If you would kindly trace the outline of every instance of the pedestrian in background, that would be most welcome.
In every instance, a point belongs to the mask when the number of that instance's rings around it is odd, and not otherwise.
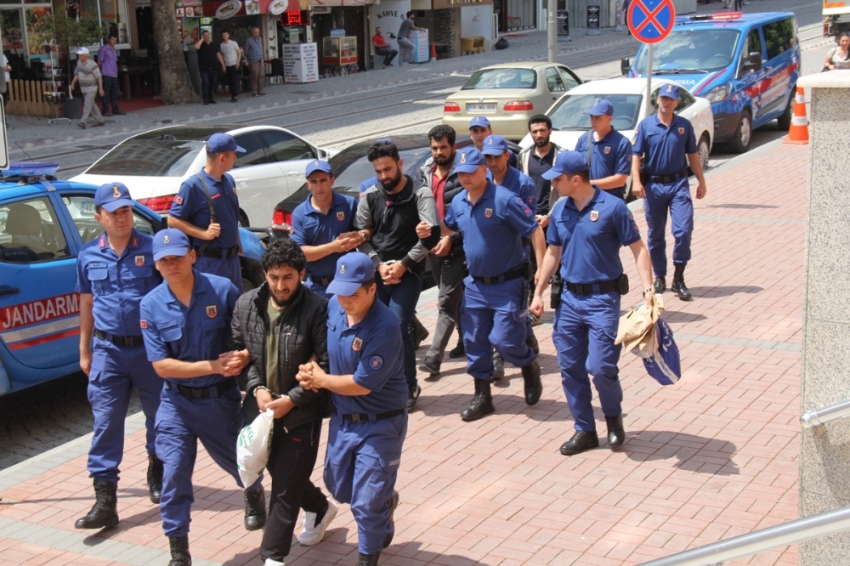
[[[401,51],[399,58],[399,66],[405,66],[409,64],[409,59],[411,59],[414,46],[409,37],[411,31],[416,30],[423,30],[427,29],[415,26],[414,22],[415,18],[414,12],[408,11],[401,24],[397,33],[397,41]]]
[[[706,193],[706,185],[692,125],[686,118],[676,115],[674,111],[679,101],[679,85],[667,84],[662,87],[658,95],[658,112],[640,121],[633,141],[632,170],[633,190],[636,197],[645,199],[644,204],[648,229],[648,246],[655,276],[653,287],[656,294],[662,294],[666,288],[667,259],[665,238],[668,209],[672,220],[674,274],[671,289],[682,301],[692,301],[693,297],[684,280],[685,268],[691,257],[691,242],[693,230],[693,206],[688,178],[688,166],[697,178],[696,199],[703,199]],[[641,177],[641,160],[643,156],[645,180]]]
[[[92,408],[94,427],[87,467],[93,480],[96,502],[90,512],[74,524],[79,529],[113,528],[118,524],[117,505],[117,486],[125,439],[124,425],[132,391],[136,390],[145,418],[145,448],[148,455],[147,483],[151,502],[160,503],[163,468],[155,450],[155,420],[163,384],[146,357],[139,322],[140,302],[146,294],[160,284],[161,278],[154,266],[151,237],[134,230],[133,202],[126,185],[119,183],[101,185],[95,194],[95,218],[105,232],[82,247],[78,258],[76,291],[80,294],[80,367],[88,377],[87,395]]]
[[[326,372],[316,360],[301,366],[297,379],[305,390],[328,390],[331,394],[334,412],[330,419],[324,474],[326,486],[337,501],[350,504],[358,531],[359,566],[377,566],[381,552],[391,544],[395,533],[394,512],[399,502],[399,495],[395,487],[408,425],[408,387],[404,374],[402,357],[398,355],[403,346],[396,315],[378,298],[376,282],[379,278],[371,258],[360,252],[352,252],[339,258],[334,279],[328,289],[334,296],[328,304],[327,340],[330,371]]]
[[[629,247],[634,255],[646,302],[652,301],[652,277],[649,257],[633,217],[622,199],[591,185],[589,168],[584,154],[572,150],[559,154],[553,167],[545,174],[562,198],[554,205],[547,237],[548,248],[540,270],[540,277],[531,308],[540,316],[543,312],[542,294],[560,262],[564,288],[555,316],[552,337],[556,349],[563,387],[574,422],[575,434],[559,448],[562,455],[574,455],[599,446],[593,409],[589,373],[593,378],[608,429],[608,444],[611,449],[620,448],[625,440],[622,412],[622,390],[617,367],[621,346],[615,344],[620,314],[620,297],[628,291],[628,284],[619,255],[620,247]]]
[[[219,56],[219,44],[212,44],[210,32],[204,29],[200,38],[195,43],[195,48],[197,52],[199,70],[201,78],[201,88],[203,101],[204,105],[211,104],[216,104],[216,89],[218,80]]]
[[[198,52],[195,46],[199,39],[198,34],[198,27],[194,27],[184,39],[183,44],[184,54],[191,83],[195,92],[203,97],[205,96],[202,87],[202,83],[198,57]],[[203,100],[206,102],[206,98]]]
[[[830,50],[824,63],[824,70],[835,70],[850,69],[850,34],[843,32],[839,37],[838,44]]]
[[[383,57],[383,62],[382,67],[387,68],[391,66],[393,60],[398,53],[398,51],[389,47],[386,42],[386,39],[384,38],[380,27],[376,27],[375,33],[372,38],[372,42],[375,54]]]
[[[107,42],[99,49],[97,57],[98,63],[97,63],[101,73],[104,93],[102,96],[102,113],[105,116],[122,115],[126,114],[119,110],[117,101],[119,92],[117,58],[117,53],[115,47],[118,41],[117,35],[110,32]]]
[[[243,487],[238,471],[236,453],[238,435],[243,425],[241,409],[242,396],[235,378],[248,362],[247,354],[233,350],[231,320],[238,294],[236,287],[227,279],[193,270],[196,255],[184,233],[175,229],[164,229],[153,236],[153,260],[165,281],[146,295],[141,303],[140,321],[147,357],[160,377],[165,380],[156,420],[156,453],[164,463],[163,484],[160,510],[164,533],[168,537],[172,560],[168,566],[191,566],[188,536],[192,504],[194,500],[192,479],[199,440],[215,463],[234,478],[238,486]],[[261,475],[244,493],[245,503],[244,527],[248,530],[260,530],[267,520]]]
[[[272,481],[267,524],[259,551],[267,566],[283,566],[290,551],[293,534],[300,507],[305,510],[304,530],[299,537],[300,545],[311,546],[321,541],[330,523],[337,514],[337,505],[309,480],[318,455],[323,417],[329,410],[329,393],[323,389],[313,391],[302,388],[296,378],[300,366],[314,358],[321,369],[328,370],[327,333],[327,301],[300,283],[307,260],[296,242],[290,239],[279,239],[272,242],[265,251],[261,261],[266,281],[261,286],[241,296],[236,303],[232,323],[234,345],[237,350],[247,349],[251,359],[247,368],[246,404],[256,404],[255,414],[271,409],[275,417],[268,466]]]
[[[242,50],[235,41],[230,40],[230,32],[226,30],[221,33],[222,38],[217,55],[222,71],[225,75],[225,79],[229,87],[232,103],[238,102],[238,96],[240,92],[241,70],[240,61],[241,63],[243,55]]]
[[[246,40],[244,49],[250,69],[250,87],[253,97],[267,95],[264,91],[266,74],[265,73],[265,65],[263,43],[260,33],[260,27],[253,27],[251,36]]]
[[[95,128],[104,125],[102,116],[96,102],[96,95],[104,96],[102,76],[97,64],[89,58],[89,50],[85,47],[80,47],[76,52],[78,60],[70,87],[71,91],[78,82],[84,99],[82,117],[77,126],[86,130],[86,122],[90,114],[95,120]]]

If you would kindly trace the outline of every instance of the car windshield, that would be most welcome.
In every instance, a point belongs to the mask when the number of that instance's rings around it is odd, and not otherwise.
[[[155,139],[135,138],[124,141],[109,152],[88,170],[87,174],[123,176],[180,177],[186,174],[200,151],[204,146],[204,142],[199,140],[180,140],[168,135],[163,135]]]
[[[613,104],[614,112],[612,126],[619,131],[630,130],[634,129],[639,116],[643,97],[638,94],[618,94],[614,95],[586,94],[567,94],[561,98],[549,116],[552,121],[553,127],[559,130],[590,130],[590,116],[584,113],[599,99],[604,98]]]
[[[673,31],[665,40],[654,45],[652,66],[654,75],[665,75],[707,73],[725,68],[733,61],[740,31],[732,29],[723,29],[707,28],[700,29]],[[636,73],[645,75],[647,71],[649,49],[644,47],[635,62],[634,69]]]
[[[537,85],[537,74],[533,69],[511,68],[495,68],[493,69],[484,69],[475,72],[461,89],[463,90],[504,89],[535,89]]]

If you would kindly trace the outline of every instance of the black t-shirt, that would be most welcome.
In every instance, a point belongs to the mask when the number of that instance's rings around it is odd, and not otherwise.
[[[220,63],[216,56],[219,51],[219,46],[215,43],[208,44],[202,41],[200,48],[198,50],[198,60],[200,69],[215,69],[219,67]]]
[[[528,164],[528,175],[534,181],[537,193],[537,208],[538,214],[546,214],[549,210],[549,200],[551,188],[551,182],[543,178],[542,174],[549,170],[553,165],[556,152],[554,143],[549,153],[542,158],[537,156],[534,148],[531,149]]]

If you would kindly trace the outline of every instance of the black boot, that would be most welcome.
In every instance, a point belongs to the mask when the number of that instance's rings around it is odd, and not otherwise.
[[[568,456],[575,455],[593,448],[597,448],[599,445],[598,437],[596,431],[587,431],[577,430],[572,438],[560,447],[561,454]]]
[[[264,491],[262,484],[256,490],[252,491],[245,490],[244,494],[245,498],[245,510],[244,525],[247,531],[252,531],[262,529],[266,522],[266,513]]]
[[[531,406],[538,402],[542,394],[542,388],[541,373],[539,365],[535,360],[532,363],[522,368],[521,372],[524,380],[525,398],[527,405]]]
[[[152,503],[159,504],[161,498],[163,471],[163,462],[154,455],[149,453],[149,461],[147,473],[147,483],[149,490],[149,496]]]
[[[359,554],[359,560],[356,566],[377,566],[381,552],[377,552],[372,554]]]
[[[662,294],[666,289],[666,277],[656,277],[653,284],[653,294]]]
[[[429,332],[415,315],[410,324],[410,330],[413,340],[415,348],[418,350],[424,340],[429,336]]]
[[[426,356],[422,363],[417,366],[419,370],[429,374],[430,377],[434,377],[440,374],[441,362],[437,357],[431,356]]]
[[[533,332],[527,337],[526,344],[534,351],[535,355],[539,354],[540,350],[538,340]]]
[[[475,394],[469,406],[461,412],[462,420],[467,422],[477,420],[487,415],[495,412],[495,408],[493,404],[490,386],[490,382],[477,379],[474,379],[475,387]]]
[[[609,446],[612,450],[620,448],[623,444],[625,440],[625,433],[623,423],[622,414],[614,417],[605,417],[608,430],[608,442]]]
[[[453,349],[449,351],[448,355],[450,359],[455,359],[465,357],[465,349],[463,344],[460,340],[457,345]]]
[[[93,484],[96,498],[96,502],[88,514],[84,517],[76,521],[75,528],[80,529],[97,529],[112,528],[117,526],[119,522],[117,511],[117,484],[111,482],[106,480],[94,480]]]
[[[675,268],[673,282],[671,288],[672,291],[676,293],[681,300],[686,301],[692,301],[693,299],[692,295],[685,283],[684,278],[684,271],[687,264],[675,264]]]
[[[192,562],[189,547],[188,536],[181,537],[169,537],[169,542],[171,557],[171,559],[168,566],[191,566]]]
[[[492,381],[495,382],[501,381],[505,377],[504,360],[498,352],[493,352],[493,361],[494,369],[492,377]]]
[[[394,537],[394,512],[398,505],[399,501],[399,493],[394,490],[391,498],[388,504],[390,515],[389,522],[389,526],[391,530],[385,537],[383,543],[383,548],[385,549],[389,547]]]

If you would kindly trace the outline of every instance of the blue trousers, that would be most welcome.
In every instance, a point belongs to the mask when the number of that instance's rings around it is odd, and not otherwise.
[[[556,348],[559,366],[561,370],[562,384],[577,430],[596,431],[594,415],[591,403],[592,395],[590,380],[588,374],[592,375],[604,416],[613,417],[622,413],[621,405],[623,396],[617,368],[621,347],[614,344],[620,318],[620,295],[615,292],[592,295],[577,295],[565,290],[555,316],[552,338]]]
[[[174,389],[163,388],[160,405],[156,418],[156,454],[164,462],[163,482],[160,507],[164,533],[169,537],[185,537],[189,531],[191,505],[194,501],[192,477],[197,454],[197,443],[199,439],[211,457],[221,468],[232,476],[240,487],[244,487],[238,474],[236,456],[237,438],[243,424],[241,409],[241,394],[234,380],[234,386],[218,397],[213,390],[211,399],[186,399]],[[249,489],[255,489],[262,480],[262,476]]]
[[[360,553],[369,554],[382,551],[384,538],[391,530],[389,524],[389,504],[395,485],[408,424],[407,413],[388,419],[358,423],[345,422],[338,413],[331,416],[325,463],[324,478],[326,486],[336,500],[343,503],[349,503],[358,528],[358,544]]]
[[[123,457],[125,430],[124,426],[132,388],[137,391],[145,417],[146,435],[146,449],[149,454],[155,454],[155,437],[154,422],[159,404],[163,382],[147,359],[144,346],[118,347],[111,342],[94,337],[93,341],[92,362],[87,391],[94,418],[93,436],[87,466],[91,478],[117,483],[119,478],[119,466]]]
[[[416,358],[414,340],[409,331],[410,324],[415,314],[415,309],[421,293],[422,283],[422,267],[419,267],[406,271],[398,284],[390,285],[385,285],[380,277],[376,277],[378,299],[388,306],[398,319],[400,324],[404,350],[404,373],[408,386],[411,391],[417,386],[416,367]]]
[[[469,275],[464,281],[466,286],[461,317],[461,326],[464,346],[467,356],[467,373],[474,378],[487,381],[491,380],[493,372],[493,347],[507,361],[518,367],[523,367],[535,360],[535,354],[526,342],[530,328],[527,312],[526,298],[527,294],[527,280],[521,277],[507,282],[487,285],[476,281]]]
[[[195,267],[201,272],[220,276],[231,280],[241,294],[243,291],[243,287],[241,267],[239,256],[227,259],[204,257],[199,256],[196,261]]]
[[[674,264],[685,264],[691,259],[691,242],[694,224],[692,200],[687,178],[676,182],[664,184],[660,183],[649,183],[646,187],[646,195],[644,204],[648,229],[648,247],[655,276],[666,277],[667,269],[667,262],[665,237],[668,208],[672,222],[672,232],[674,239],[673,260]]]

